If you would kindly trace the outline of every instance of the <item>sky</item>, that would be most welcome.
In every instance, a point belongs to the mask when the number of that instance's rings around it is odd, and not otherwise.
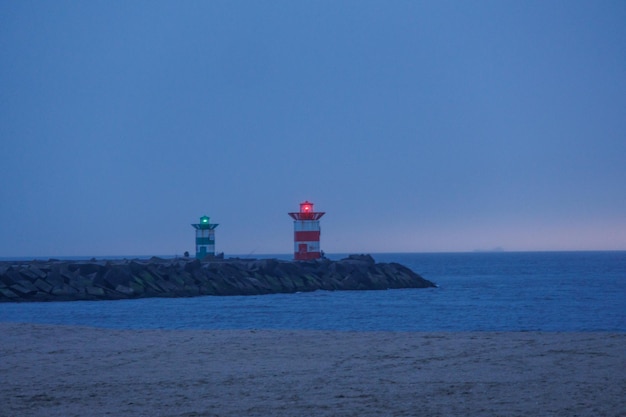
[[[366,1],[56,1],[0,0],[0,257],[180,255],[194,250],[194,224],[205,214],[216,224],[216,250],[227,255],[280,254],[293,252],[293,220],[287,215],[307,199],[326,215],[321,219],[321,248],[328,253],[586,250],[626,250],[626,1]]]

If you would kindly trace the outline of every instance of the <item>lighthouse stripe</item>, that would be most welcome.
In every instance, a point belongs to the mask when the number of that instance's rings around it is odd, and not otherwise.
[[[302,253],[298,252],[294,252],[294,259],[297,260],[313,260],[321,258],[321,252],[306,252]]]
[[[319,241],[315,241],[317,242],[294,242],[294,252],[299,252],[300,250],[300,245],[302,244],[306,245],[306,251],[309,252],[320,252],[320,246]]]
[[[319,231],[320,229],[320,222],[318,221],[295,221],[294,224],[294,231],[298,232],[301,231]]]
[[[320,239],[320,232],[318,231],[298,231],[294,232],[294,240],[297,241],[319,241]]]
[[[320,246],[320,242],[318,241],[297,241],[295,242],[294,243],[294,247],[299,248],[301,244],[302,245],[306,245],[308,251],[309,250],[319,250]]]
[[[196,238],[196,244],[199,245],[206,245],[213,244],[216,242],[212,239],[208,238],[203,238],[200,237]]]

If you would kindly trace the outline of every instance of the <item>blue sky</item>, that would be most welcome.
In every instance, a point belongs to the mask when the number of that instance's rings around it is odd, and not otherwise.
[[[322,220],[322,248],[327,252],[417,252],[491,250],[626,250],[626,1],[270,1],[0,1],[0,256],[173,255],[195,250],[192,224],[205,214],[218,224],[216,250],[231,254],[291,253],[293,223],[287,214],[307,199],[327,213]]]

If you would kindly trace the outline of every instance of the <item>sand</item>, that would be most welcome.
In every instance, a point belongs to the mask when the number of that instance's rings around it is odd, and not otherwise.
[[[115,330],[80,327],[0,323],[0,416],[410,416],[626,416],[626,333],[548,333],[526,332],[419,333],[238,330],[216,331],[174,330]]]

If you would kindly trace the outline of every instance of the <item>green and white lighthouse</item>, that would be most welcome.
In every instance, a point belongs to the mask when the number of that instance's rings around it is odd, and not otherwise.
[[[215,256],[215,229],[219,224],[211,224],[209,216],[204,216],[200,217],[200,223],[191,225],[196,229],[196,259],[203,259],[208,255]]]

